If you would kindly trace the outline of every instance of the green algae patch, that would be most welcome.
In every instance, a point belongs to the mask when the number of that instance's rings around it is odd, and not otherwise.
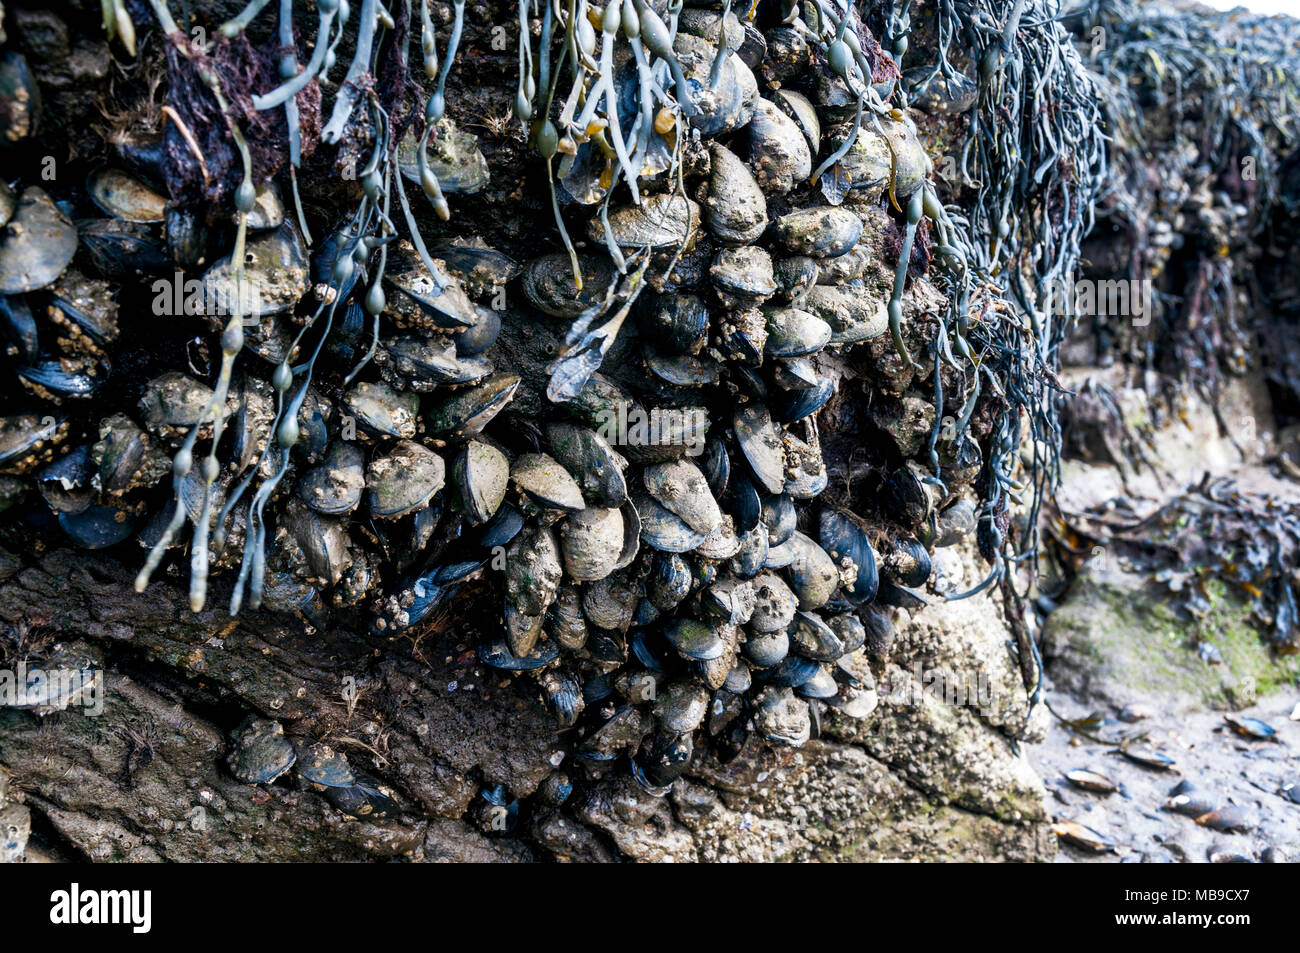
[[[1275,655],[1251,622],[1251,601],[1220,580],[1209,583],[1210,610],[1195,621],[1179,618],[1162,588],[1135,574],[1086,572],[1076,579],[1067,601],[1047,619],[1043,647],[1049,671],[1058,689],[1120,706],[1136,700],[1152,701],[1178,710],[1246,708],[1260,697],[1294,683],[1298,670],[1297,659]],[[1214,645],[1223,663],[1208,664],[1196,650],[1200,641]]]

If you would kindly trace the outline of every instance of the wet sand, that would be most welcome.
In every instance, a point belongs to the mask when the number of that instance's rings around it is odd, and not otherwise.
[[[1105,738],[1146,736],[1146,743],[1175,759],[1174,769],[1163,771],[1138,765],[1118,753],[1115,745],[1104,745],[1080,736],[1055,718],[1045,743],[1028,748],[1029,760],[1044,779],[1054,820],[1081,822],[1114,842],[1114,852],[1093,853],[1062,842],[1057,862],[1207,862],[1215,852],[1257,860],[1300,861],[1300,805],[1281,792],[1284,785],[1295,784],[1294,796],[1300,800],[1300,722],[1288,718],[1300,699],[1300,691],[1278,692],[1236,715],[1261,719],[1277,730],[1274,741],[1257,741],[1235,734],[1218,711],[1173,715],[1157,711],[1136,722],[1120,721],[1109,711],[1112,720],[1088,732]],[[1196,785],[1196,793],[1220,808],[1231,805],[1243,813],[1252,826],[1246,833],[1219,832],[1197,824],[1195,819],[1162,808],[1171,791],[1184,777]],[[1110,795],[1080,789],[1064,778],[1067,771],[1081,768],[1101,772],[1121,787]],[[1048,694],[1055,710],[1068,719],[1081,718],[1096,710],[1084,702],[1059,694]]]

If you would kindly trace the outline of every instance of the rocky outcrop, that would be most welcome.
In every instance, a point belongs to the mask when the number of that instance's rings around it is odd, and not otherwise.
[[[1046,859],[1054,853],[1041,784],[1007,736],[1023,736],[1027,703],[996,603],[986,597],[923,610],[900,620],[891,663],[878,682],[880,705],[867,720],[828,719],[819,738],[798,751],[750,745],[731,763],[697,762],[665,798],[650,797],[623,772],[586,784],[558,810],[536,795],[542,780],[563,763],[551,719],[525,682],[478,665],[463,638],[473,620],[456,620],[450,630],[376,651],[372,641],[345,631],[316,632],[295,620],[256,614],[233,621],[223,613],[188,614],[178,592],[165,582],[134,595],[126,566],[56,549],[24,569],[10,562],[0,588],[0,621],[25,642],[5,641],[6,666],[22,651],[49,651],[56,642],[101,663],[105,676],[103,713],[0,710],[0,766],[12,775],[8,800],[32,813],[33,839],[28,859],[158,860],[352,860],[396,857],[427,860],[689,860]],[[258,786],[236,783],[224,766],[230,732],[249,711],[279,721],[295,744],[324,740],[397,791],[401,814],[371,821],[347,817],[295,781]],[[481,822],[482,790],[498,784],[522,801],[519,827],[502,833]],[[968,553],[953,556],[974,575]]]

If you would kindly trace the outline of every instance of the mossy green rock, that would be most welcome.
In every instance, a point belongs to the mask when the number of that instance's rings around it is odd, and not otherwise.
[[[1218,581],[1210,584],[1211,610],[1197,622],[1185,621],[1177,616],[1168,593],[1139,575],[1112,570],[1105,572],[1087,570],[1076,579],[1065,603],[1047,619],[1043,644],[1048,668],[1057,689],[1120,706],[1135,701],[1161,700],[1162,704],[1183,711],[1205,708],[1236,709],[1252,705],[1258,698],[1293,682],[1297,672],[1296,660],[1275,656],[1251,621],[1250,601]],[[1212,665],[1202,660],[1195,647],[1198,639],[1214,644],[1224,662]]]

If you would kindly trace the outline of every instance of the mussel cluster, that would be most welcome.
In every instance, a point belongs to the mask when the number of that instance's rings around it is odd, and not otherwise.
[[[372,637],[417,636],[451,612],[477,638],[480,663],[533,679],[584,768],[597,774],[627,759],[645,790],[662,794],[704,741],[724,760],[753,736],[776,745],[803,745],[827,708],[862,719],[877,705],[870,662],[885,660],[893,634],[890,607],[920,608],[934,551],[980,529],[981,549],[1000,566],[1008,504],[978,512],[972,491],[1014,487],[1020,417],[990,369],[1011,347],[976,361],[981,322],[1003,320],[993,292],[971,298],[973,249],[962,221],[939,201],[912,117],[899,107],[898,71],[850,3],[760,3],[745,11],[632,0],[520,4],[521,80],[515,111],[543,158],[563,250],[519,262],[477,240],[426,245],[420,224],[449,216],[446,195],[482,189],[490,172],[473,139],[446,116],[446,81],[463,28],[464,2],[454,2],[442,61],[428,6],[419,3],[426,76],[424,124],[398,124],[398,103],[365,77],[410,29],[411,8],[362,3],[354,59],[319,139],[362,156],[351,213],[311,235],[298,196],[298,92],[329,72],[348,4],[320,0],[318,45],[306,65],[281,52],[281,87],[238,96],[155,1],[172,80],[188,76],[215,104],[207,113],[179,104],[166,147],[120,149],[57,204],[35,184],[1,194],[0,313],[24,407],[0,419],[0,487],[9,501],[37,489],[42,513],[23,507],[26,525],[57,523],[66,538],[91,549],[138,541],[149,550],[137,587],[188,549],[192,607],[204,607],[210,573],[234,578],[230,605],[300,613],[320,628],[361,618]],[[165,192],[185,121],[195,125],[222,118],[235,145],[227,216],[217,223]],[[241,124],[252,108],[287,110],[289,164],[259,187]],[[253,725],[231,757],[235,774],[263,781],[293,764],[279,732]],[[170,322],[192,322],[193,340],[156,342],[136,307],[148,290]],[[952,324],[935,323],[946,299],[923,277],[934,260],[962,295]],[[930,83],[929,108],[941,116],[970,107],[969,89]],[[321,771],[307,780],[360,797],[351,771]],[[217,36],[218,53],[257,20],[257,1]],[[818,423],[832,413],[850,428],[827,453]],[[294,44],[292,3],[281,4],[281,50]],[[117,351],[142,375],[135,381],[107,371]],[[979,442],[991,435],[999,466],[990,477]],[[402,180],[419,185],[429,204],[414,209]],[[529,12],[541,16],[541,47],[532,48]],[[562,343],[546,356],[528,343],[548,337]],[[575,90],[555,97],[564,63]],[[1031,337],[1017,322],[1007,340]]]

